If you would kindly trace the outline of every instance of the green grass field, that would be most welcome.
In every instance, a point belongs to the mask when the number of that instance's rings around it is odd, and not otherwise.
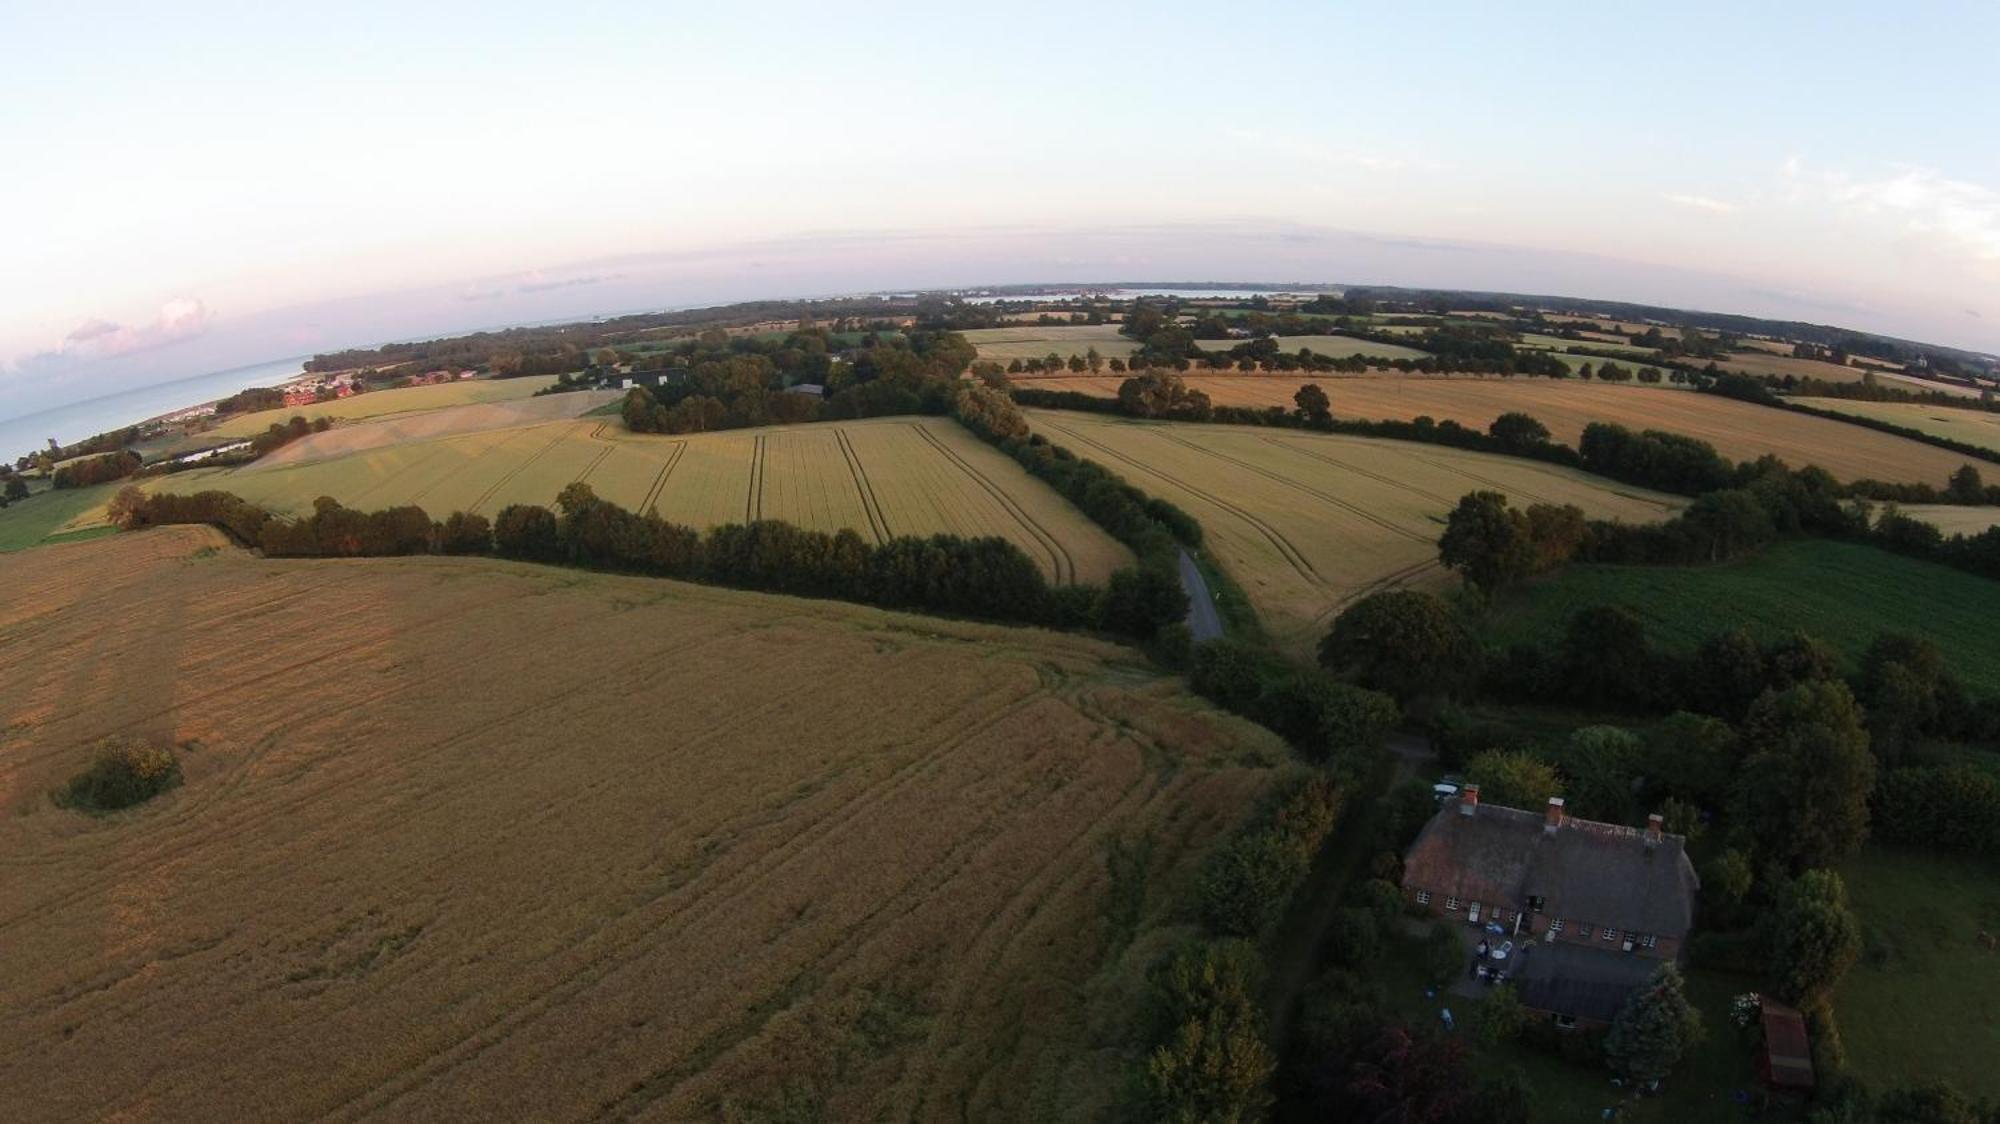
[[[1835,1010],[1852,1071],[1873,1086],[1907,1082],[1918,1076],[1945,1078],[1974,1097],[2000,1097],[2000,981],[2000,955],[1977,942],[1980,933],[2000,933],[2000,870],[1988,863],[1896,848],[1870,848],[1842,868],[1852,906],[1861,918],[1865,939],[1863,957],[1836,992]]]
[[[1489,641],[1502,646],[1516,642],[1552,644],[1575,611],[1600,604],[1625,605],[1645,620],[1655,645],[1684,652],[1714,634],[1739,626],[1770,639],[1800,628],[1841,650],[1851,661],[1882,631],[1918,631],[1936,643],[1959,678],[1980,695],[2000,691],[2000,633],[1990,623],[2000,617],[2000,583],[1862,545],[1823,541],[1784,543],[1747,560],[1712,567],[1579,565],[1501,598],[1484,629]]]
[[[1126,358],[1138,349],[1138,342],[1120,334],[1116,324],[1047,326],[1025,324],[1001,328],[968,330],[962,334],[975,346],[980,358],[1004,363],[1016,359],[1043,358],[1052,353],[1066,359],[1072,356],[1083,356],[1093,348],[1105,358]]]
[[[1340,358],[1356,355],[1385,359],[1415,359],[1424,357],[1429,354],[1419,349],[1379,343],[1339,335],[1305,335],[1301,336],[1274,337],[1281,351],[1294,354],[1302,348],[1308,348],[1318,355]],[[1211,352],[1227,352],[1247,340],[1197,340],[1198,347]]]
[[[0,552],[19,550],[65,536],[60,534],[65,526],[78,517],[103,505],[116,492],[117,484],[106,484],[84,488],[42,491],[0,509]]]

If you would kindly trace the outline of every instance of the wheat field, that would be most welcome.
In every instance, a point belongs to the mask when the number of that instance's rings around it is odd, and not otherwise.
[[[1831,398],[1799,398],[1799,402],[1822,409],[1883,421],[2000,452],[2000,414],[1970,407],[1958,408],[1916,403],[1871,402]]]
[[[1186,375],[1186,384],[1209,395],[1217,405],[1293,408],[1293,394],[1308,381],[1325,389],[1336,417],[1402,421],[1425,415],[1483,430],[1501,413],[1521,410],[1544,422],[1557,440],[1574,445],[1589,422],[1604,421],[1636,429],[1659,428],[1709,441],[1724,455],[1741,461],[1773,453],[1793,465],[1817,464],[1845,481],[1862,478],[1941,485],[1967,458],[1933,446],[1837,421],[1781,411],[1714,395],[1664,387],[1525,378],[1257,375]],[[1063,376],[1022,381],[1024,386],[1116,396],[1117,377]]]
[[[0,559],[0,716],[0,924],[0,1100],[10,1121],[101,1119],[1024,1119],[1105,1111],[1131,1055],[1118,1045],[1151,958],[1180,932],[1170,910],[1207,845],[1253,809],[1286,753],[1274,737],[1192,699],[1125,649],[1084,638],[483,559],[264,560],[230,547],[210,528],[175,527],[23,552]],[[137,808],[96,817],[56,807],[49,795],[110,734],[178,748],[185,783]],[[1144,879],[1112,887],[1107,852],[1149,838]],[[1114,926],[1103,904],[1115,888],[1144,901],[1137,927]]]
[[[699,528],[758,519],[783,519],[826,532],[850,527],[874,541],[905,535],[998,535],[1016,543],[1057,583],[1099,583],[1132,559],[1129,551],[1046,485],[948,419],[900,417],[673,436],[630,433],[613,419],[586,418],[413,441],[304,463],[258,463],[231,470],[197,470],[149,481],[146,486],[181,492],[220,488],[284,514],[305,514],[322,494],[359,509],[416,503],[438,520],[458,509],[490,515],[511,503],[551,504],[567,483],[585,481],[601,497],[639,512],[656,507],[664,518]],[[76,529],[103,520],[101,508],[76,520]],[[342,435],[336,430],[297,441],[298,446]]]
[[[534,376],[508,379],[470,379],[441,384],[375,391],[309,406],[285,407],[232,416],[221,421],[211,432],[218,437],[248,437],[298,415],[310,420],[322,417],[348,421],[428,411],[475,404],[513,401],[527,398],[555,383],[555,376]]]
[[[1449,511],[1468,491],[1497,489],[1518,503],[1576,504],[1592,517],[1645,521],[1663,517],[1679,507],[1677,498],[1616,485],[1580,472],[1540,463],[1419,444],[1249,427],[1140,422],[1091,414],[1029,410],[1032,427],[1050,440],[1106,465],[1140,488],[1185,508],[1203,525],[1208,546],[1246,593],[1276,641],[1297,651],[1310,647],[1337,611],[1369,590],[1396,584],[1443,584],[1435,545]]]

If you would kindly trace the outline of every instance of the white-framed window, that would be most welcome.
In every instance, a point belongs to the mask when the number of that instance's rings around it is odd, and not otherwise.
[[[1415,898],[1416,902],[1420,905],[1429,905],[1431,900],[1431,895],[1429,891],[1425,890],[1417,890]]]
[[[1651,950],[1657,947],[1658,938],[1657,935],[1647,934],[1639,939],[1640,946]]]
[[[1617,940],[1618,931],[1613,927],[1606,926],[1602,931],[1602,935],[1601,939],[1606,942]]]
[[[1446,908],[1450,911],[1456,911],[1460,909],[1462,904],[1460,900],[1454,896],[1448,896],[1446,902]]]
[[[1556,918],[1551,920],[1547,931],[1553,934],[1560,934],[1563,930],[1564,926],[1564,922],[1561,918]]]
[[[1577,926],[1578,934],[1581,938],[1587,940],[1591,938],[1593,934],[1592,926],[1587,923],[1579,922]]]

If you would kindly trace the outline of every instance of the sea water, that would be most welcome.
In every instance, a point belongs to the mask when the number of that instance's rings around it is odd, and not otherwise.
[[[0,419],[0,457],[10,464],[18,457],[46,448],[49,437],[66,445],[100,433],[129,426],[148,419],[218,399],[248,388],[275,386],[303,373],[304,355],[138,387],[20,417]]]

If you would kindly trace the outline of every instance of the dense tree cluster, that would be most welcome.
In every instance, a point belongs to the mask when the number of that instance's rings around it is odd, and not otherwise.
[[[1314,856],[1341,812],[1342,793],[1324,776],[1311,776],[1289,787],[1247,826],[1211,855],[1202,875],[1197,896],[1200,915],[1211,933],[1260,939],[1271,931],[1289,905],[1293,891],[1303,882]]]
[[[331,417],[322,416],[309,422],[302,416],[295,415],[285,423],[272,423],[266,430],[252,437],[252,451],[255,456],[262,456],[292,442],[314,433],[327,431],[333,425]]]
[[[71,461],[56,468],[53,475],[53,487],[60,489],[83,487],[106,483],[131,476],[141,468],[141,459],[137,454],[123,450]]]
[[[1188,674],[1189,685],[1198,693],[1226,709],[1252,719],[1287,738],[1311,760],[1351,764],[1353,755],[1373,750],[1400,718],[1400,710],[1392,697],[1336,678],[1319,669],[1297,666],[1263,648],[1238,640],[1224,638],[1207,642],[1196,647]]]
[[[974,362],[974,348],[958,333],[917,330],[904,335],[864,334],[859,347],[842,357],[832,334],[823,328],[801,328],[776,341],[711,331],[640,359],[637,368],[649,384],[629,389],[620,416],[634,432],[686,433],[816,420],[916,413],[942,414],[951,410],[959,375]],[[819,387],[825,398],[791,390],[799,384]]]

